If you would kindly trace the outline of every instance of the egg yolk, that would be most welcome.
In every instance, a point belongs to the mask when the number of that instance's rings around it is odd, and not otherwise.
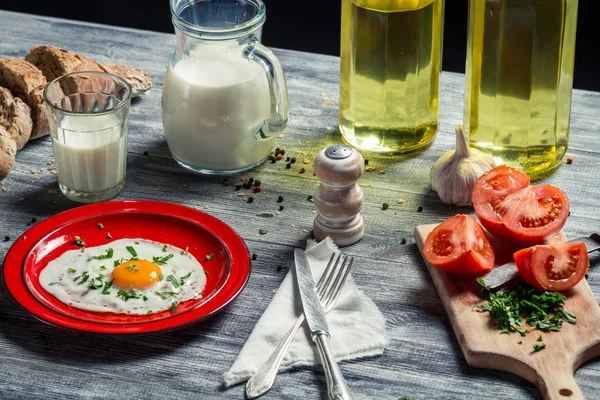
[[[112,271],[111,276],[113,280],[113,285],[117,286],[124,289],[128,289],[132,286],[136,289],[140,290],[152,287],[158,282],[160,281],[161,270],[159,266],[152,262],[145,260],[130,260],[119,265]]]

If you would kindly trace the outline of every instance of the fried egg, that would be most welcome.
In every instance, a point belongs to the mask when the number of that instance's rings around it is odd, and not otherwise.
[[[201,298],[207,280],[202,266],[195,257],[186,251],[173,246],[142,239],[122,239],[114,241],[107,245],[67,251],[47,265],[40,273],[39,280],[41,286],[60,301],[73,307],[89,311],[134,314],[153,314],[169,309],[175,311],[179,302]]]

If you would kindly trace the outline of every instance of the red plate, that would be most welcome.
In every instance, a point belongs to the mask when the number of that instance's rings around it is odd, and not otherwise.
[[[175,329],[206,318],[221,310],[238,296],[247,283],[250,273],[250,257],[245,243],[231,227],[214,217],[191,208],[170,203],[142,200],[138,201],[113,201],[79,207],[59,214],[40,222],[22,235],[12,246],[6,257],[4,265],[4,282],[13,299],[35,317],[49,324],[79,331],[107,334],[129,334],[148,333]],[[74,244],[74,236],[79,236],[90,247],[107,244],[114,240],[128,238],[143,238],[186,249],[200,261],[207,272],[207,280],[203,298],[180,303],[175,314],[168,311],[152,315],[136,316],[120,314],[91,312],[77,309],[60,302],[40,286],[38,278],[41,271],[50,262],[66,251],[77,248]],[[214,259],[205,262],[205,256],[214,253]],[[104,229],[99,229],[98,224],[102,224]],[[112,240],[106,237],[110,233]]]

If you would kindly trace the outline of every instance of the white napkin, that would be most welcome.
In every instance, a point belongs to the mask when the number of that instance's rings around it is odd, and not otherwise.
[[[330,345],[337,361],[352,359],[369,356],[381,355],[388,344],[388,339],[385,333],[385,319],[373,301],[360,291],[351,276],[349,276],[334,309],[326,315],[331,336]],[[224,375],[224,383],[228,387],[248,380],[270,356],[288,330],[303,311],[295,277],[295,269],[291,269],[287,275],[230,369]],[[312,342],[309,328],[304,324],[297,333],[282,362],[280,371],[299,366],[310,366],[320,362],[318,351]],[[312,240],[307,241],[306,254],[316,283],[323,272],[333,252],[340,252],[329,237],[318,244]],[[353,269],[361,267],[355,261]]]

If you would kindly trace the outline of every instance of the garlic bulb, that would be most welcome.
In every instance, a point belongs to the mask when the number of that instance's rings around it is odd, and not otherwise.
[[[430,177],[432,189],[437,192],[441,201],[447,204],[454,204],[458,206],[467,206],[472,204],[472,193],[473,187],[477,179],[484,173],[496,166],[495,162],[491,156],[477,149],[469,148],[462,126],[456,126],[456,150],[450,150],[443,154],[432,166],[430,172]]]

